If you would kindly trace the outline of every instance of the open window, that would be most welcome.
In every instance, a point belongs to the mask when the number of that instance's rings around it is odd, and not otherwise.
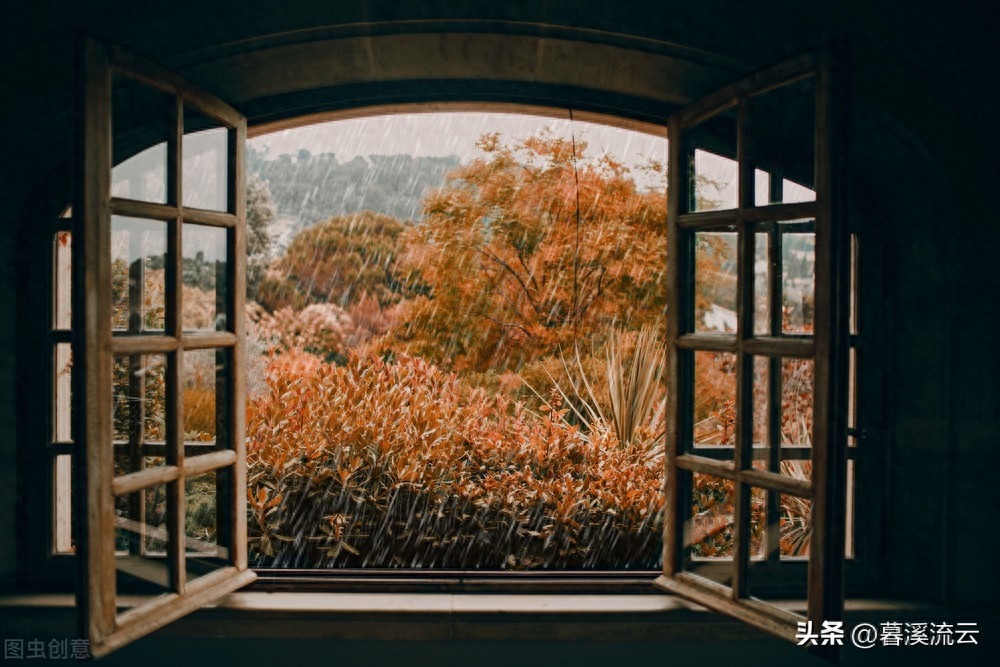
[[[73,410],[78,454],[76,520],[79,577],[77,606],[83,635],[89,638],[94,656],[105,654],[254,579],[246,561],[243,330],[245,242],[244,154],[246,120],[238,112],[158,66],[94,39],[83,39],[80,60],[80,122],[72,237]],[[197,268],[203,275],[192,287],[184,276]],[[191,311],[195,307],[211,311],[208,318]],[[138,154],[142,165],[124,158]]]
[[[57,401],[72,395],[73,419],[55,424],[56,440],[75,453],[75,530],[80,581],[78,609],[95,656],[109,652],[254,579],[247,567],[244,310],[246,262],[244,168],[246,121],[239,113],[160,67],[94,40],[85,40],[81,60],[81,130],[71,235],[56,247],[57,267],[72,265],[72,280],[57,283],[57,299],[72,284],[72,358],[62,337],[56,364],[72,369],[72,393],[64,380],[57,387]],[[845,482],[847,466],[848,246],[837,172],[840,123],[830,54],[823,51],[759,72],[678,112],[670,121],[668,236],[668,417],[664,561],[659,586],[782,636],[793,637],[802,617],[756,599],[754,578],[764,564],[782,564],[785,524],[798,536],[794,555],[805,574],[809,620],[839,620],[843,596]],[[722,436],[703,437],[696,420],[699,367],[730,377],[733,397]],[[697,196],[700,176],[717,182],[727,174],[703,174],[705,152],[735,157],[732,179],[711,202]],[[708,523],[730,533],[725,562],[710,559],[694,537],[719,532]],[[809,399],[808,422],[785,399]],[[732,274],[700,282],[705,267]],[[70,458],[58,460],[56,474],[67,477]],[[718,290],[710,300],[698,297],[708,282]],[[713,507],[700,507],[694,495],[705,491]],[[55,305],[61,318],[70,310],[61,301]],[[71,329],[59,318],[56,329]]]
[[[832,52],[821,51],[760,71],[677,112],[670,120],[668,231],[669,262],[668,407],[664,568],[658,586],[791,640],[807,618],[819,630],[823,621],[841,620],[845,545],[845,489],[847,446],[849,239],[843,204],[841,99],[835,87]],[[784,556],[791,540],[797,540],[797,553],[805,562],[802,591],[807,594],[805,617],[758,598],[758,575]],[[727,297],[737,318],[734,332],[709,332],[701,321],[706,254],[729,254],[732,286]],[[722,360],[731,397],[730,436],[721,448],[697,427],[702,368],[719,368]],[[704,176],[700,150],[736,156],[731,178],[732,198],[709,205],[695,196],[695,186]],[[718,525],[726,538],[707,548],[704,540]],[[724,563],[704,556],[724,550]],[[836,647],[818,645],[817,651],[835,651]],[[798,403],[812,401],[805,411]]]

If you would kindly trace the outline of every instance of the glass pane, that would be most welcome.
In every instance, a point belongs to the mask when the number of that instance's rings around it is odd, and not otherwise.
[[[683,569],[728,586],[732,580],[732,558],[734,554],[734,482],[707,474],[682,472],[682,477],[687,477],[691,482],[690,507],[690,517],[684,527],[683,547],[687,550]]]
[[[696,232],[694,236],[695,250],[694,311],[696,332],[735,332],[737,327],[736,303],[737,285],[737,265],[738,235],[734,232]]]
[[[755,460],[761,459],[766,460],[769,442],[769,424],[770,420],[769,407],[769,392],[771,360],[767,357],[755,356],[753,360],[753,436],[754,456]]]
[[[786,494],[780,494],[780,554],[782,559],[791,558],[808,557],[810,548],[810,539],[812,535],[812,501],[808,499]]]
[[[169,538],[167,485],[158,485],[116,498],[115,504],[116,522],[114,537],[114,547],[116,551],[117,587],[117,605],[119,609],[136,606],[144,600],[130,596],[145,596],[168,592],[172,589],[166,554]]]
[[[732,353],[720,353],[699,351],[694,353],[694,398],[693,441],[696,446],[734,445],[736,436],[736,384],[737,370],[736,355]],[[730,448],[725,456],[726,460],[731,460],[734,454]],[[698,454],[712,455],[705,451]]]
[[[856,376],[857,360],[857,347],[849,347],[848,381],[847,424],[848,428],[854,429],[858,428],[857,420],[856,399],[856,386],[857,380]]]
[[[814,325],[815,265],[815,235],[811,233],[782,233],[782,295],[783,305],[782,330],[786,333],[812,333]]]
[[[226,531],[221,531],[223,538],[220,542],[219,520],[221,514],[219,504],[220,497],[224,500],[228,495],[223,488],[221,495],[219,487],[229,476],[223,472],[213,471],[186,479],[185,558],[188,581],[204,575],[230,564],[230,551],[227,547]]]
[[[145,442],[161,442],[165,440],[166,396],[166,355],[135,355],[131,356],[115,356],[113,364],[113,437],[115,442],[137,444]]]
[[[117,216],[112,216],[111,243],[112,277],[112,329],[137,333],[149,331],[162,331],[165,326],[165,272],[167,249],[167,226],[166,222]]]
[[[72,409],[72,357],[71,344],[65,343],[55,344],[54,353],[54,387],[53,398],[54,402],[53,419],[53,442],[72,442],[73,438],[71,419]]]
[[[781,400],[780,404],[781,420],[781,445],[811,445],[812,440],[814,389],[814,362],[810,359],[789,359],[781,360]]]
[[[858,334],[858,298],[857,289],[859,265],[858,264],[858,235],[852,234],[850,238],[850,295],[849,330],[851,334]]]
[[[847,460],[846,482],[846,489],[845,530],[845,558],[853,558],[855,546],[854,542],[855,514],[855,488],[856,476],[855,462],[852,458]]]
[[[54,235],[54,273],[53,278],[54,292],[53,327],[58,330],[70,330],[72,325],[72,294],[71,290],[72,268],[71,260],[72,252],[72,233],[68,231],[60,231]]]
[[[773,567],[767,567],[751,565],[748,576],[748,591],[751,596],[763,599],[779,599],[788,603],[788,610],[801,614],[806,611],[808,546],[811,535],[811,501],[754,487],[752,491],[754,516],[760,518],[754,525],[760,527],[751,531],[756,541],[754,555],[762,548],[769,552]],[[769,515],[764,509],[769,506],[771,511]],[[773,568],[780,561],[780,568]]]
[[[755,169],[755,175],[754,206],[760,206],[765,205],[770,202],[771,177],[769,173],[759,169]]]
[[[685,131],[685,137],[692,166],[688,195],[688,211],[707,211],[737,208],[738,202],[738,168],[736,160],[738,109],[732,107]]]
[[[771,179],[781,178],[781,192],[770,186],[770,203],[789,203],[814,200],[815,166],[815,80],[810,77],[777,88],[751,98],[749,104],[750,128],[757,168],[769,172]]]
[[[53,548],[55,553],[72,553],[75,548],[72,532],[72,455],[57,455],[54,460],[54,477],[53,500],[54,505]]]
[[[167,203],[167,141],[173,128],[172,111],[175,103],[173,97],[129,78],[115,75],[112,81],[112,120],[113,146],[112,195],[116,197],[158,203]]]
[[[771,271],[769,253],[769,240],[770,234],[765,232],[755,234],[754,281],[754,334],[759,335],[767,335],[770,331],[770,283]]]
[[[190,107],[185,107],[184,114],[183,158],[182,175],[183,206],[188,207],[221,211],[228,211],[228,165],[229,135],[230,130]]]
[[[227,229],[184,223],[183,230],[183,329],[188,330],[226,330]]]
[[[217,427],[220,416],[216,410],[225,406],[225,375],[228,353],[224,350],[185,350],[182,379],[183,425],[185,443],[211,443],[216,441]]]

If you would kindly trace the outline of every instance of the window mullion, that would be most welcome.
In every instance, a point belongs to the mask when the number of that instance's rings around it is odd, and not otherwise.
[[[184,524],[186,496],[185,492],[183,406],[181,375],[184,361],[182,308],[183,244],[182,236],[183,220],[181,182],[183,115],[181,99],[177,96],[171,109],[171,134],[168,139],[167,175],[168,199],[177,209],[177,215],[168,222],[167,255],[165,283],[165,327],[176,342],[176,349],[167,355],[166,384],[166,414],[167,464],[177,466],[178,478],[167,485],[168,498],[167,509],[168,539],[167,549],[171,587],[177,593],[184,594],[186,586],[186,577],[184,537],[186,533]]]
[[[768,471],[775,473],[780,473],[781,447],[781,357],[768,357],[767,419],[768,449]],[[768,330],[771,336],[777,337],[782,334],[783,303],[782,288],[782,233],[778,225],[773,225],[768,232],[769,241],[768,246],[769,282],[768,287],[769,314]],[[775,564],[780,561],[780,494],[767,490],[767,518],[766,522],[767,556],[768,561]],[[783,194],[781,171],[773,170],[769,183],[769,203],[781,202]]]

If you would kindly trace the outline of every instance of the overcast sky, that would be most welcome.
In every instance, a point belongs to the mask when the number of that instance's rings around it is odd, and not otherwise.
[[[663,137],[583,121],[518,114],[474,112],[436,112],[401,114],[335,121],[267,134],[251,139],[250,144],[259,151],[266,147],[271,157],[284,153],[294,154],[302,147],[314,154],[333,151],[341,162],[372,154],[408,154],[416,156],[440,156],[457,155],[463,163],[482,155],[475,147],[476,140],[486,132],[500,132],[503,136],[521,138],[536,134],[547,126],[555,135],[588,143],[587,154],[593,156],[606,151],[629,166],[645,164],[650,158],[666,162],[666,141]]]

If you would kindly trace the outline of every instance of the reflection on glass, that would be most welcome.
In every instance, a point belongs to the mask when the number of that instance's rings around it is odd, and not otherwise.
[[[229,130],[189,107],[185,107],[184,122],[182,178],[183,205],[187,207],[223,211],[228,210],[228,156]]]
[[[113,437],[116,442],[161,442],[165,440],[166,364],[166,355],[136,355],[132,356],[115,356],[113,366]]]
[[[188,582],[229,565],[230,552],[224,529],[220,531],[220,496],[226,496],[224,480],[229,479],[225,471],[212,471],[186,480],[185,553],[186,574]]]
[[[72,356],[71,345],[67,343],[58,343],[54,349],[54,383],[53,438],[55,442],[73,442],[71,419],[72,409]]]
[[[754,206],[762,206],[770,203],[771,175],[767,172],[760,169],[755,169],[754,190]]]
[[[55,459],[53,498],[54,508],[53,539],[53,548],[56,553],[72,553],[75,547],[72,537],[72,455],[57,455]]]
[[[166,143],[173,126],[171,112],[174,105],[174,98],[156,89],[124,76],[115,75],[112,80],[112,102],[113,162],[116,166],[112,170],[112,196],[155,203],[166,203],[167,163],[167,152]]]
[[[68,231],[58,231],[54,237],[54,316],[53,327],[58,330],[69,330],[72,325],[72,294],[71,290],[72,268],[71,260],[72,254],[72,233]]]
[[[736,301],[737,291],[737,232],[696,232],[694,236],[695,254],[694,298],[695,332],[735,332],[737,327]]]
[[[815,195],[812,191],[815,181],[815,82],[811,76],[752,97],[749,102],[750,135],[754,143],[753,154],[760,169],[769,172],[771,179],[782,179],[780,191],[771,184],[768,200],[755,197],[756,204],[773,203],[789,203],[814,200]]]
[[[782,237],[781,257],[782,265],[782,293],[783,307],[782,328],[784,333],[812,333],[814,324],[815,286],[815,235],[811,233],[784,233]]]
[[[224,374],[227,352],[222,350],[205,349],[207,350],[189,350],[184,353],[183,374],[182,378],[183,426],[185,442],[215,442],[218,416],[217,407],[221,403],[219,399],[224,388]]]
[[[224,330],[226,326],[226,285],[227,229],[190,224],[185,224],[183,228],[183,326],[185,330]]]
[[[734,445],[736,436],[736,382],[737,366],[735,353],[694,352],[694,424],[693,441],[695,445]]]
[[[112,292],[112,328],[133,333],[163,330],[165,325],[165,277],[167,224],[160,221],[113,216],[111,228]]]
[[[808,499],[786,494],[780,494],[780,553],[782,558],[791,557],[808,557],[810,548],[810,541],[812,534],[812,502]]]
[[[765,456],[766,449],[757,450],[758,447],[767,447],[769,443],[769,433],[768,429],[770,420],[769,409],[770,358],[755,355],[753,359],[753,432],[752,438],[755,449],[754,459]]]
[[[754,270],[754,283],[753,287],[754,301],[754,333],[758,335],[767,335],[770,331],[770,279],[771,271],[769,253],[769,233],[755,233]]]
[[[115,519],[114,546],[116,553],[117,606],[122,609],[136,606],[142,600],[131,597],[160,594],[171,591],[171,579],[166,555],[170,535],[167,520],[168,502],[166,485],[159,485],[115,498]]]
[[[786,358],[781,360],[781,445],[811,445],[812,440],[814,385],[813,361],[809,359],[796,359]]]
[[[734,553],[734,482],[707,474],[692,473],[691,517],[685,531],[685,543],[692,558],[720,558],[731,559]]]
[[[737,208],[738,204],[738,169],[736,160],[737,150],[737,123],[738,113],[736,107],[731,107],[684,131],[687,144],[695,149],[688,159],[692,161],[691,178],[688,189],[688,211],[706,211]]]

